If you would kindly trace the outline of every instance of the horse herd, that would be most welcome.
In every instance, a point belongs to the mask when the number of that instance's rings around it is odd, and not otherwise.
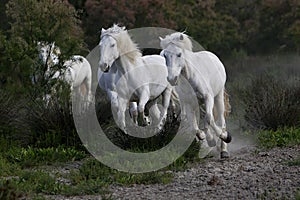
[[[192,105],[186,104],[181,107],[181,116],[186,118],[193,132],[198,140],[203,141],[210,147],[216,146],[216,140],[212,132],[214,132],[216,137],[221,139],[220,152],[221,158],[229,158],[227,143],[231,143],[231,135],[227,132],[225,118],[227,100],[225,90],[226,74],[224,66],[217,56],[212,53],[207,51],[193,52],[191,39],[184,33],[176,32],[159,39],[162,50],[160,55],[151,55],[143,56],[141,52],[133,41],[125,28],[115,24],[110,28],[106,29],[102,29],[99,43],[100,51],[100,59],[98,69],[98,83],[101,89],[105,91],[111,103],[112,111],[116,113],[118,126],[126,133],[128,132],[125,116],[129,104],[129,112],[135,124],[144,126],[154,123],[156,130],[161,130],[166,119],[169,105],[174,99],[178,98],[175,87],[181,84],[180,77],[184,77],[193,89],[198,99],[204,100],[204,108],[205,112],[204,123],[204,129],[201,130],[197,122],[197,113]],[[73,56],[71,60],[64,62],[65,69],[63,73],[58,72],[54,72],[50,69],[59,62],[58,57],[60,50],[53,44],[39,43],[39,55],[44,64],[48,66],[45,76],[50,79],[59,78],[70,84],[71,90],[75,90],[81,93],[81,84],[85,85],[85,91],[82,97],[89,102],[92,101],[92,94],[91,90],[92,78],[92,71],[89,62],[83,56]],[[145,108],[148,103],[151,103],[151,120],[145,114]],[[158,102],[158,97],[162,98],[162,105],[159,109]]]

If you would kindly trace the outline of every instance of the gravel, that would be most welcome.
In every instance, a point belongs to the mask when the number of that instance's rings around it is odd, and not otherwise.
[[[147,199],[152,200],[169,199],[167,200],[196,199],[295,199],[297,194],[299,199],[300,191],[300,166],[289,166],[287,162],[300,158],[300,146],[281,148],[275,148],[270,150],[260,151],[253,145],[248,145],[232,150],[230,159],[220,159],[218,154],[214,151],[211,158],[206,158],[204,162],[197,163],[195,166],[184,171],[176,172],[170,172],[174,174],[174,180],[168,184],[140,185],[127,186],[113,185],[109,187],[111,194],[110,198],[114,199],[131,200],[145,200]],[[98,196],[89,195],[87,196],[65,197],[56,195],[55,199],[62,199],[77,200],[84,199],[97,200],[102,198]]]
[[[285,148],[277,148],[267,151],[262,151],[258,152],[254,147],[249,146],[242,149],[229,159],[223,160],[217,157],[210,158],[206,159],[204,163],[199,163],[194,167],[181,172],[174,172],[175,177],[172,183],[164,185],[160,184],[150,185],[136,185],[131,187],[117,186],[111,186],[111,190],[113,199],[180,199],[295,199],[296,194],[300,191],[300,166],[288,166],[286,162],[300,157],[300,146]]]

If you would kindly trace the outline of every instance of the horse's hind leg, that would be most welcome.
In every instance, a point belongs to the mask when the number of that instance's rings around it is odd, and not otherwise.
[[[214,128],[215,125],[213,113],[214,103],[214,99],[211,95],[207,95],[205,99],[205,112],[206,110],[204,125],[204,129],[206,137],[207,142],[210,147],[216,146],[216,142],[213,136],[210,131],[209,127],[212,126]],[[213,130],[217,132],[215,129]]]
[[[93,77],[89,76],[87,77],[86,77],[84,81],[86,86],[86,92],[85,96],[87,97],[88,104],[89,104],[91,103],[93,99],[91,90],[92,84],[92,78]]]
[[[129,105],[129,112],[131,117],[136,125],[138,125],[138,107],[136,102],[130,102]]]

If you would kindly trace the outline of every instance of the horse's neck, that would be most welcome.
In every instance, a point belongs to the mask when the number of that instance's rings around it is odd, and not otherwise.
[[[116,60],[116,64],[115,62],[118,72],[121,73],[123,75],[135,68],[136,65],[140,62],[141,62],[141,58],[137,58],[134,60],[132,60],[126,57],[126,56],[122,56]]]
[[[196,91],[201,93],[203,87],[206,87],[206,85],[200,84],[199,86],[199,82],[200,82],[203,80],[201,76],[202,76],[201,72],[200,71],[201,69],[196,65],[192,62],[194,58],[195,54],[195,53],[188,51],[186,51],[185,54],[185,66],[182,71],[182,75],[187,79],[189,83],[193,88]]]
[[[191,80],[193,79],[195,75],[194,74],[192,69],[191,68],[192,64],[191,66],[191,63],[189,63],[191,58],[190,52],[189,52],[185,50],[184,55],[185,65],[182,70],[182,74],[186,79],[190,81]]]

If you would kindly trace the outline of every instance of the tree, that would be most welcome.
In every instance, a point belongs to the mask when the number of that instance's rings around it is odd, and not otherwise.
[[[173,19],[165,14],[164,2],[159,0],[143,0],[139,1],[129,0],[87,0],[85,4],[85,9],[87,13],[87,16],[84,20],[84,27],[87,39],[86,40],[91,48],[95,47],[99,41],[100,31],[102,27],[106,28],[110,27],[113,23],[118,23],[122,25],[126,26],[127,29],[144,27],[155,26],[168,28],[172,28],[176,27]]]
[[[7,60],[7,63],[1,63],[1,70],[6,72],[6,79],[10,79],[14,75],[15,75],[12,79],[14,82],[24,86],[30,84],[30,74],[38,67],[37,62],[37,41],[55,42],[60,47],[62,54],[61,60],[67,59],[70,55],[83,53],[85,49],[83,38],[83,32],[80,26],[80,21],[77,17],[77,13],[73,7],[66,1],[56,0],[42,0],[38,1],[32,0],[10,0],[6,6],[6,11],[10,24],[9,35],[4,50],[4,54],[1,54],[2,60]]]

